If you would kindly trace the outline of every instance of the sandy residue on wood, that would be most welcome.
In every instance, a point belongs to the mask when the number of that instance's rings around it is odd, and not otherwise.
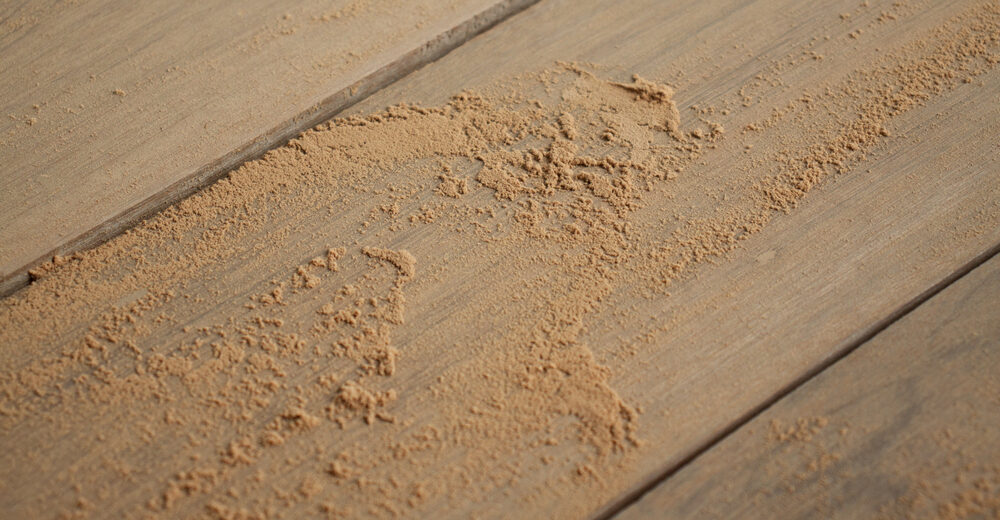
[[[32,267],[49,251],[67,252],[80,247],[77,238],[98,240],[111,220],[124,228],[140,217],[120,214],[139,205],[140,213],[151,211],[183,187],[174,184],[185,180],[197,184],[222,173],[201,170],[224,167],[227,156],[254,157],[269,143],[285,142],[289,129],[298,129],[320,110],[345,105],[393,71],[413,66],[432,50],[519,5],[514,2],[482,0],[351,0],[332,3],[312,0],[275,4],[259,1],[178,6],[170,1],[118,2],[114,8],[70,0],[11,5],[0,16],[0,46],[2,54],[0,148],[9,181],[0,192],[0,279],[5,281],[24,267]]]
[[[731,196],[683,211],[677,200],[700,201],[718,194],[710,179],[684,177],[695,161],[708,161],[726,144],[740,148],[757,130],[732,126],[720,110],[678,110],[671,87],[659,81],[587,64],[563,63],[478,92],[462,91],[440,106],[397,105],[380,112],[332,120],[231,173],[229,177],[99,248],[55,261],[34,272],[34,285],[0,305],[0,338],[5,370],[0,379],[0,423],[7,444],[25,447],[4,455],[3,497],[15,497],[23,513],[87,511],[81,504],[100,504],[108,514],[252,516],[287,514],[414,515],[455,504],[478,503],[541,467],[551,476],[535,488],[593,507],[585,495],[610,484],[641,450],[643,412],[618,394],[588,343],[596,314],[635,314],[619,304],[622,294],[663,295],[675,282],[717,261],[780,214],[791,211],[827,176],[849,170],[886,139],[892,118],[994,65],[998,11],[989,4],[971,11],[883,60],[812,94],[810,99],[767,120]],[[127,481],[141,482],[137,500],[113,500]],[[37,469],[51,485],[41,486],[24,468]],[[84,454],[101,454],[107,464],[96,464]],[[728,102],[738,107],[743,94],[734,93]]]

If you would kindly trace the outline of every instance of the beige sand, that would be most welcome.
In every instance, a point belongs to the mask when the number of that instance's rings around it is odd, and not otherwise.
[[[681,114],[668,84],[596,65],[561,63],[479,92],[460,92],[442,106],[397,105],[375,114],[338,119],[308,132],[100,248],[53,261],[32,273],[34,284],[0,304],[0,426],[5,445],[18,447],[0,454],[0,497],[21,515],[262,518],[280,515],[415,515],[446,504],[475,502],[516,484],[520,476],[544,465],[560,468],[546,486],[568,486],[566,515],[575,514],[573,495],[613,480],[642,443],[641,412],[620,397],[586,343],[590,315],[633,312],[615,304],[629,297],[666,293],[673,282],[724,256],[783,212],[790,212],[827,176],[849,170],[890,135],[893,118],[993,67],[1000,8],[989,4],[965,13],[909,46],[744,128],[725,129],[726,116],[739,108],[746,94]],[[747,152],[744,182],[722,196],[702,179],[682,185],[686,168],[728,141]],[[476,294],[452,296],[449,264],[458,262],[476,279]],[[453,359],[450,369],[434,374],[408,372],[418,358]],[[469,297],[462,311],[439,316],[434,306],[452,297]],[[573,445],[577,458],[557,461],[545,452],[554,445]],[[416,236],[427,236],[422,249],[399,246]],[[753,136],[777,128],[763,144]]]

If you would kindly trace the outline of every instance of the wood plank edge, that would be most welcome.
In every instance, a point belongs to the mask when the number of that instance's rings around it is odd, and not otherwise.
[[[420,45],[379,69],[327,97],[317,104],[213,161],[158,192],[12,272],[0,279],[0,299],[9,296],[32,283],[29,271],[50,260],[56,255],[68,255],[96,247],[137,225],[146,219],[209,186],[242,164],[260,157],[269,150],[282,146],[297,135],[327,120],[378,91],[446,55],[463,44],[532,6],[541,0],[504,0],[489,7]]]
[[[693,462],[735,432],[816,376],[845,358],[871,340],[880,333],[955,282],[1000,253],[1000,242],[981,253],[886,316],[866,328],[859,331],[858,335],[807,372],[780,389],[776,393],[738,417],[720,431],[679,461],[650,476],[641,483],[595,512],[592,517],[596,520],[607,520],[613,518],[689,464]]]

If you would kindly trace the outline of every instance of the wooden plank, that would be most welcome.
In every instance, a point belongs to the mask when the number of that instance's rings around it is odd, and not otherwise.
[[[796,2],[550,2],[539,4],[351,109],[361,114],[412,100],[432,108],[401,107],[312,132],[102,247],[48,267],[28,289],[0,304],[0,436],[10,451],[0,454],[0,505],[27,516],[42,509],[73,513],[99,505],[104,515],[307,516],[323,510],[358,516],[580,516],[604,513],[881,325],[883,321],[1000,242],[996,140],[968,137],[997,135],[999,74],[990,63],[997,23],[995,3],[914,4],[835,2],[821,8]],[[572,155],[574,175],[546,184],[569,140],[598,157],[631,157],[638,167]],[[672,85],[680,123],[674,119],[664,81]],[[483,164],[507,160],[514,178]],[[595,161],[619,172],[606,185]],[[816,153],[825,153],[828,169],[812,170]]]
[[[793,392],[672,476],[614,518],[814,518],[818,516],[842,518],[986,518],[1000,514],[1000,409],[997,402],[1000,367],[1000,258],[995,256],[862,345],[859,349]]]
[[[0,190],[0,296],[27,284],[27,271],[45,260],[98,245],[145,217],[185,197],[241,163],[255,157],[441,55],[532,2],[528,0],[477,0],[372,2],[367,0],[272,2],[208,2],[198,6],[167,1],[135,3],[110,0],[83,3],[55,1],[8,3],[0,10],[0,109],[5,116],[0,125],[0,155],[4,162]]]

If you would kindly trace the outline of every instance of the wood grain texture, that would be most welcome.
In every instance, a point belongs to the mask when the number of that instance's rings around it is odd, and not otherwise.
[[[531,510],[538,514],[603,516],[628,502],[644,485],[681,463],[768,400],[883,326],[884,321],[1000,243],[1000,149],[994,140],[976,137],[1000,135],[1000,76],[994,71],[968,88],[949,93],[900,118],[888,145],[846,175],[831,180],[786,218],[778,218],[725,261],[671,287],[669,298],[625,301],[644,310],[623,323],[612,311],[592,316],[585,339],[597,358],[612,370],[612,385],[624,399],[642,409],[641,428],[644,445],[634,463],[613,470],[613,481],[570,489],[547,483],[545,470],[492,503],[471,504],[467,510],[498,516],[526,497],[544,496]],[[397,98],[439,103],[449,90],[440,78],[446,77],[465,87],[485,84],[506,74],[546,67],[554,59],[608,64],[650,78],[661,78],[675,86],[682,115],[694,105],[718,101],[754,81],[763,67],[799,50],[798,44],[819,39],[829,47],[814,49],[824,58],[784,72],[780,81],[765,88],[725,126],[732,130],[761,119],[803,92],[874,60],[884,51],[932,28],[968,4],[921,3],[910,16],[874,28],[865,24],[892,5],[872,3],[868,19],[855,16],[845,23],[839,14],[856,12],[856,2],[830,3],[823,8],[791,2],[674,3],[669,6],[643,2],[567,7],[567,3],[547,2],[462,48],[460,52],[348,111],[372,110]],[[743,136],[678,179],[678,198],[690,210],[714,208],[719,199],[697,198],[707,182],[721,187],[740,182],[741,174],[734,166],[748,140]],[[651,204],[649,214],[676,207],[674,201]],[[862,26],[870,40],[860,42],[848,36]],[[496,54],[519,57],[513,64],[486,58]],[[573,461],[572,447],[556,451]]]
[[[998,135],[1000,72],[992,70],[924,102],[892,120],[890,133],[841,175],[833,175],[786,215],[779,214],[732,253],[704,262],[669,287],[670,294],[637,295],[627,280],[610,288],[608,297],[579,323],[581,340],[610,374],[610,387],[640,411],[637,434],[643,442],[620,457],[593,462],[591,447],[575,442],[537,446],[487,460],[454,501],[446,491],[414,506],[414,514],[437,517],[578,516],[601,515],[741,421],[757,407],[867,335],[885,319],[1000,242],[1000,181],[996,140],[978,137]],[[913,4],[887,21],[877,21],[895,2],[877,2],[859,14],[856,1],[823,5],[788,1],[664,2],[644,0],[617,3],[555,0],[541,3],[350,109],[359,114],[407,101],[435,106],[462,90],[481,88],[510,76],[552,67],[556,60],[594,62],[609,79],[626,82],[633,73],[674,85],[684,127],[698,122],[694,105],[731,109],[721,120],[729,133],[671,184],[669,192],[648,195],[637,219],[655,239],[671,234],[671,215],[710,216],[751,183],[756,166],[770,165],[768,153],[797,143],[779,128],[757,133],[741,130],[808,93],[839,82],[896,48],[932,31],[971,2]],[[186,280],[155,280],[192,296],[156,309],[169,319],[144,324],[143,348],[173,347],[193,341],[187,331],[230,323],[252,295],[263,293],[329,246],[405,248],[417,259],[418,274],[406,288],[406,321],[393,330],[393,344],[403,353],[391,383],[401,396],[390,410],[400,424],[349,425],[305,433],[331,453],[352,447],[386,447],[395,439],[435,424],[450,413],[448,392],[437,385],[443,375],[475,374],[479,365],[509,353],[482,347],[487,340],[508,340],[512,322],[544,314],[547,301],[516,304],[510,295],[545,282],[545,266],[522,272],[511,259],[537,252],[515,243],[484,244],[445,226],[410,226],[379,220],[359,231],[377,205],[390,202],[386,187],[425,183],[411,170],[382,172],[356,181],[368,194],[299,213],[273,212],[272,231],[245,237],[246,249],[220,258]],[[95,467],[100,460],[126,458],[141,469],[108,516],[140,506],[163,489],[164,481],[192,464],[173,455],[191,448],[167,430],[149,444],[95,440],[93,433],[116,427],[114,416],[88,418],[89,423],[61,438],[46,430],[46,414],[28,417],[4,433],[11,460],[30,452],[45,460],[29,476],[3,475],[18,487],[4,496],[12,506],[31,507],[20,495],[72,504],[72,491],[49,485],[68,467]],[[5,367],[19,367],[80,342],[80,333],[100,309],[59,310],[23,323],[25,332],[58,321],[49,343],[6,347],[2,352]],[[228,478],[247,482],[259,468],[287,493],[318,468],[313,452],[261,457],[257,467],[237,467]],[[476,454],[476,446],[443,445],[424,466],[388,466],[415,482],[432,482]],[[85,282],[115,288],[136,266],[120,258],[87,280],[61,280],[58,271],[23,296]],[[284,308],[289,328],[314,317],[324,289],[299,295]],[[238,436],[222,427],[212,443],[196,447],[205,461]],[[340,277],[360,280],[371,271],[370,262],[357,258],[344,262]],[[401,202],[404,217],[441,200],[423,195]],[[174,511],[201,512],[211,498],[195,494]],[[481,189],[465,195],[467,204],[497,204],[493,194]],[[289,372],[287,388],[307,382],[309,366]],[[113,302],[94,302],[95,307],[129,303],[137,297],[128,291]],[[262,413],[247,420],[253,427],[273,419]],[[553,420],[554,428],[575,421],[568,413]],[[502,469],[509,478],[491,478]]]
[[[445,2],[300,1],[289,3],[215,1],[194,5],[171,2],[7,2],[0,10],[0,89],[3,93],[0,152],[4,164],[0,187],[0,296],[27,284],[29,270],[56,254],[63,255],[98,245],[145,217],[185,197],[241,163],[255,157],[450,50],[535,0],[456,0]]]
[[[995,256],[862,345],[842,361],[803,385],[658,486],[614,518],[877,518],[990,518],[1000,513],[1000,416],[997,375],[1000,371],[1000,258]]]

